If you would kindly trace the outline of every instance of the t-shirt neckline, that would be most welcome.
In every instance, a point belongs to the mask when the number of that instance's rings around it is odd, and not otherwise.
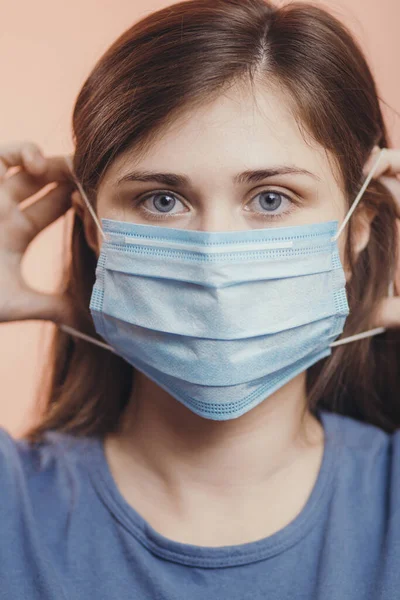
[[[85,449],[84,458],[92,483],[101,499],[112,514],[129,533],[152,553],[164,559],[186,565],[207,568],[218,568],[242,565],[263,560],[283,552],[300,541],[318,521],[321,514],[326,508],[333,490],[335,473],[340,460],[341,443],[337,443],[340,436],[339,420],[337,415],[319,409],[317,414],[324,429],[324,447],[322,460],[315,484],[302,510],[290,523],[271,535],[262,539],[242,544],[216,547],[200,546],[176,541],[168,538],[157,532],[123,497],[111,472],[105,453],[102,437],[91,438],[91,442]]]

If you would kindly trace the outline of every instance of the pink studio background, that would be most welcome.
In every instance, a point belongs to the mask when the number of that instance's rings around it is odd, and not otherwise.
[[[168,0],[56,0],[37,0],[33,3],[26,0],[0,0],[2,19],[0,33],[0,71],[2,75],[0,102],[0,144],[18,140],[32,140],[39,144],[46,154],[70,153],[73,149],[70,124],[73,105],[80,88],[95,62],[118,35],[140,18],[164,6],[171,4]],[[16,436],[34,421],[37,411],[35,396],[39,383],[39,376],[45,363],[47,343],[54,324],[37,321],[0,324],[0,378],[2,391],[0,397],[0,425]],[[393,142],[400,147],[400,120],[395,111],[400,111],[400,83],[398,79],[398,57],[400,53],[400,38],[398,34],[400,7],[398,0],[382,0],[378,3],[367,0],[326,0],[320,4],[327,6],[342,20],[346,22],[362,44],[377,80],[381,98],[391,107],[385,111]],[[57,280],[62,248],[63,219],[59,219],[37,237],[28,250],[23,266],[26,276],[32,285],[44,291],[52,291]]]

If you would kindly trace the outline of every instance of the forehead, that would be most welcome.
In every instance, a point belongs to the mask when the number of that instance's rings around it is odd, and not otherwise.
[[[184,172],[191,176],[215,178],[230,177],[241,171],[276,165],[291,165],[312,171],[331,189],[337,188],[337,176],[332,170],[332,163],[328,161],[329,152],[307,134],[296,116],[292,113],[287,93],[275,86],[257,85],[253,87],[237,84],[214,98],[195,107],[189,107],[178,116],[158,130],[146,152],[135,151],[134,145],[119,156],[109,168],[104,179],[108,181],[118,178],[133,167]]]

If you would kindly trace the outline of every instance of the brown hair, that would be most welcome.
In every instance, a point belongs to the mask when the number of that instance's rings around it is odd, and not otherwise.
[[[284,89],[298,122],[315,140],[332,153],[346,198],[353,200],[363,181],[362,169],[374,145],[390,147],[373,77],[360,48],[344,25],[326,11],[310,3],[292,2],[280,8],[263,0],[192,0],[171,5],[147,16],[125,31],[99,60],[80,91],[73,111],[74,170],[93,205],[96,206],[96,190],[108,166],[124,150],[133,147],[139,152],[151,149],[152,140],[177,116],[207,101],[235,83],[277,85]],[[81,436],[102,435],[116,430],[130,394],[134,369],[119,356],[56,329],[51,350],[51,370],[46,363],[48,388],[39,422],[23,436],[32,442],[39,441],[47,430],[57,430]],[[318,407],[355,417],[392,432],[400,423],[399,333],[387,332],[382,335],[335,348],[330,356],[310,368],[307,373],[310,411]],[[346,336],[371,328],[375,307],[386,294],[394,274],[397,249],[395,204],[389,190],[380,182],[372,181],[364,195],[362,202],[376,210],[369,243],[355,261],[350,244],[345,244],[353,275],[347,289],[351,312],[342,335]],[[98,339],[88,307],[95,278],[96,256],[87,243],[81,219],[74,213],[71,258],[65,268],[65,291],[72,297],[76,311],[76,328]],[[351,242],[351,224],[346,233]]]

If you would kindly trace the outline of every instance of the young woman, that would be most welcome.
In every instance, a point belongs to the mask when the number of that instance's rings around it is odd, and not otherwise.
[[[34,142],[4,144],[0,152],[0,318],[3,322],[30,319],[50,320],[57,324],[51,357],[44,367],[50,383],[39,422],[18,441],[0,429],[0,597],[9,599],[230,599],[393,599],[398,597],[400,548],[400,383],[398,231],[400,151],[390,148],[374,80],[359,47],[343,25],[321,8],[299,2],[280,7],[261,0],[192,0],[152,13],[126,31],[98,61],[79,94],[73,113],[74,155],[45,157]],[[65,285],[57,297],[30,290],[20,273],[20,261],[31,239],[64,213],[73,216],[71,251],[66,260]],[[18,204],[54,181],[52,188],[24,208]]]

